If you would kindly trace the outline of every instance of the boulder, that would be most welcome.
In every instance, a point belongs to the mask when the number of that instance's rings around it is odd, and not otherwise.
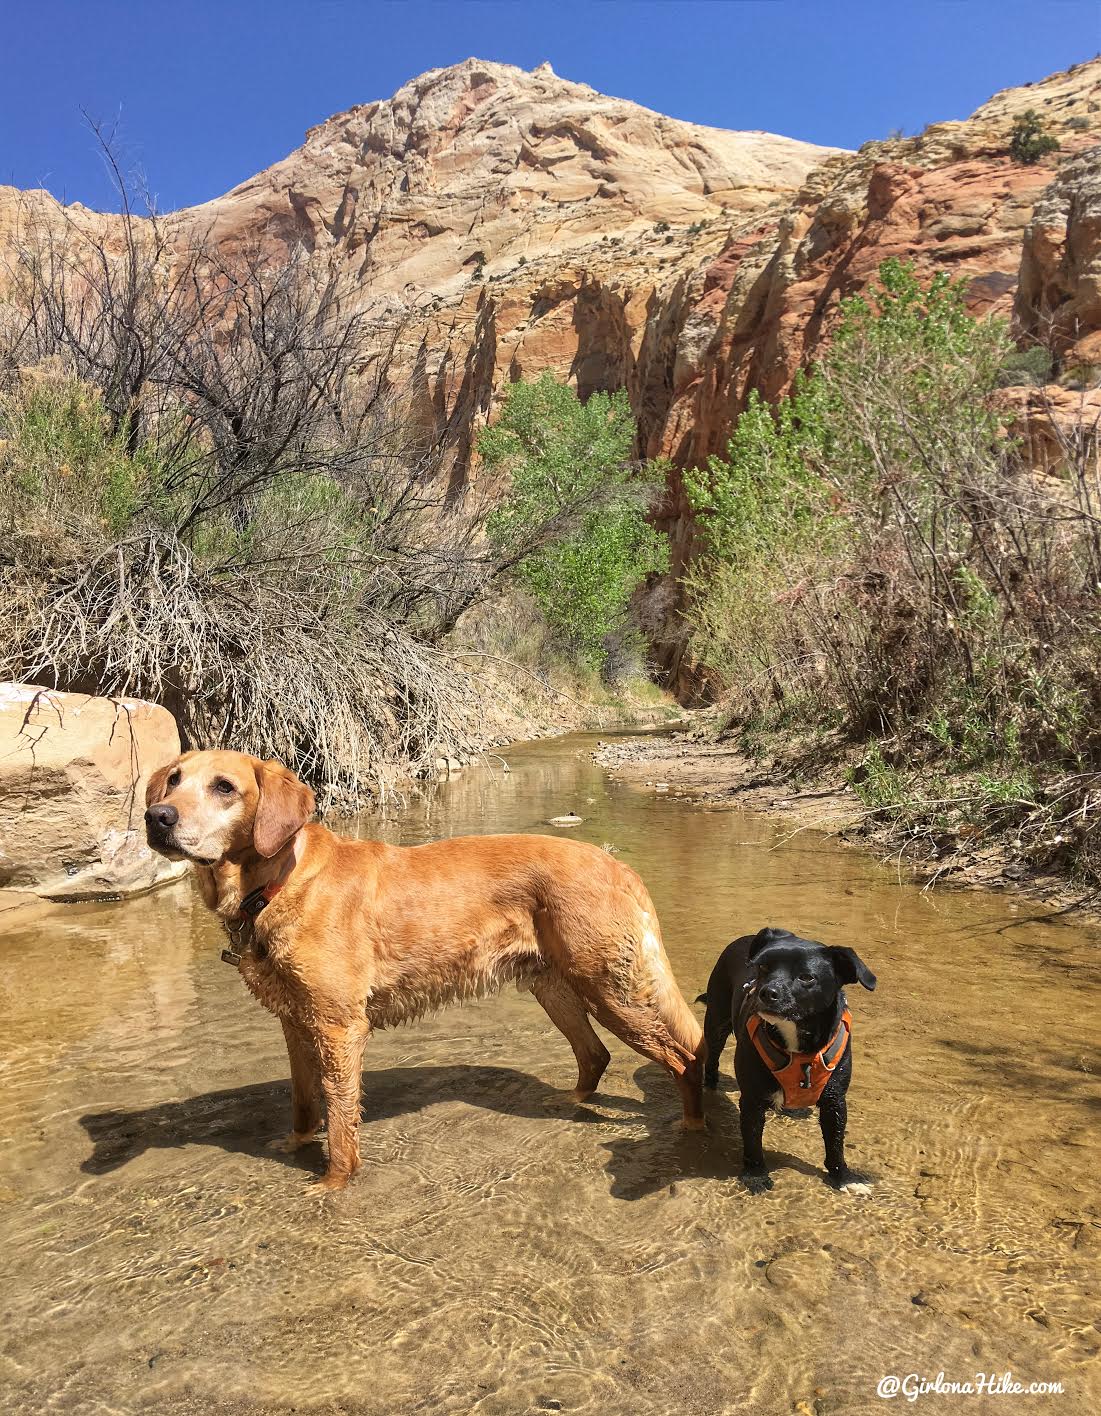
[[[180,752],[179,734],[171,713],[149,702],[56,692],[22,684],[0,683],[0,891],[24,891],[58,900],[119,897],[139,892],[185,873],[186,864],[169,862],[151,852],[145,842],[143,820],[145,787],[150,773]]]

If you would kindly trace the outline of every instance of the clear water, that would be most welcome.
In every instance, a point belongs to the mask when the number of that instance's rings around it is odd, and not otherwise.
[[[682,990],[694,998],[728,939],[769,922],[857,948],[881,979],[874,996],[857,990],[849,1159],[876,1182],[868,1200],[835,1194],[823,1183],[816,1121],[770,1118],[765,1134],[777,1188],[755,1199],[739,1190],[735,1095],[711,1096],[706,1136],[681,1135],[677,1094],[665,1076],[611,1038],[613,1064],[592,1104],[563,1107],[558,1090],[574,1083],[571,1051],[531,998],[513,991],[377,1037],[368,1048],[362,1171],[344,1196],[320,1199],[305,1184],[323,1165],[319,1147],[289,1158],[266,1149],[288,1126],[288,1071],[280,1029],[219,959],[222,937],[186,882],[128,904],[78,907],[0,942],[4,1021],[0,1097],[0,1387],[6,1412],[271,1412],[487,1413],[814,1413],[883,1411],[875,1386],[884,1374],[970,1381],[978,1371],[1065,1384],[1063,1396],[965,1400],[960,1411],[1053,1410],[1068,1416],[1097,1411],[1101,1249],[1098,1191],[1098,931],[995,894],[922,894],[858,851],[753,814],[718,812],[613,782],[587,757],[593,741],[577,736],[510,751],[511,774],[479,768],[383,819],[359,822],[362,832],[405,843],[467,832],[549,830],[544,819],[575,809],[581,838],[615,845],[650,885]]]

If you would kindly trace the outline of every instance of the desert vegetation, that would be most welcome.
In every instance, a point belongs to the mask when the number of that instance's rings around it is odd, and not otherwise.
[[[1028,109],[1013,122],[1010,137],[1010,154],[1015,161],[1025,165],[1034,165],[1044,157],[1060,148],[1060,141],[1045,131],[1042,118],[1036,110]]]
[[[1101,874],[1095,805],[1101,788],[1101,498],[1096,425],[1051,423],[1063,445],[1059,476],[1038,476],[1028,464],[1009,406],[995,391],[1006,382],[1038,383],[1050,376],[1051,355],[1016,350],[1004,323],[967,314],[963,285],[943,275],[922,286],[909,266],[888,260],[873,292],[846,302],[829,352],[772,408],[751,396],[724,456],[685,478],[707,545],[687,577],[697,647],[730,683],[728,716],[750,747],[778,733],[812,751],[849,750],[852,782],[874,817],[891,822],[902,842],[933,857],[965,833],[1004,832],[1032,863],[1075,869],[1096,884]]]
[[[446,448],[412,426],[390,357],[399,331],[380,331],[346,308],[331,276],[300,253],[275,263],[257,250],[225,252],[197,235],[126,208],[121,237],[106,238],[72,218],[61,229],[28,227],[5,279],[0,370],[0,676],[62,688],[152,699],[172,709],[188,745],[224,743],[285,761],[313,782],[325,801],[349,805],[484,739],[484,705],[453,637],[464,615],[509,584],[549,607],[548,576],[585,611],[549,638],[599,667],[598,630],[611,630],[626,581],[600,600],[585,549],[600,544],[603,569],[614,563],[606,535],[626,535],[639,572],[652,542],[619,469],[634,431],[620,401],[581,408],[572,394],[544,380],[533,398],[520,389],[510,402],[508,427],[486,445],[494,474],[450,487]],[[541,406],[544,432],[559,414],[578,425],[563,429],[560,453],[539,462],[513,458],[509,436],[524,440],[519,408]]]
[[[502,493],[487,521],[488,540],[514,566],[513,575],[532,597],[567,655],[593,670],[611,673],[641,651],[641,639],[628,618],[631,595],[648,576],[667,568],[667,545],[645,517],[664,487],[635,468],[632,459],[637,431],[625,392],[595,393],[583,405],[574,390],[545,373],[538,381],[511,385],[496,421],[481,436],[478,449],[488,472],[505,478]],[[561,525],[560,533],[533,551],[528,549],[531,525]]]

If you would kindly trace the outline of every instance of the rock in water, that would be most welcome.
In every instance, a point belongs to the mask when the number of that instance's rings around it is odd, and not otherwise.
[[[181,751],[176,723],[168,710],[148,702],[57,692],[26,685],[0,684],[0,889],[23,890],[58,900],[132,894],[185,873],[187,864],[170,862],[151,852],[144,841],[144,794],[149,774]]]

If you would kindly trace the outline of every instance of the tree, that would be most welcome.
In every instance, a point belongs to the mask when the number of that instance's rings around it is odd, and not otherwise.
[[[1034,165],[1045,155],[1060,148],[1060,143],[1055,137],[1044,132],[1042,119],[1035,110],[1028,109],[1013,122],[1010,141],[1010,153],[1014,160],[1025,165]]]
[[[629,597],[646,576],[665,567],[668,553],[664,539],[648,524],[645,513],[657,490],[640,477],[630,457],[637,433],[625,392],[595,394],[584,404],[571,388],[545,373],[536,381],[513,384],[507,392],[498,420],[479,438],[479,452],[488,471],[503,481],[501,505],[488,517],[489,539],[535,599],[568,650],[595,668],[604,664],[608,637],[625,627]]]
[[[320,798],[352,804],[385,787],[396,763],[411,769],[469,748],[481,729],[476,695],[438,644],[460,613],[487,593],[500,567],[483,534],[487,503],[478,487],[449,497],[443,449],[405,418],[391,355],[400,331],[374,328],[345,300],[329,269],[298,250],[285,255],[221,248],[192,226],[136,215],[126,202],[119,234],[73,213],[46,227],[24,223],[0,319],[0,677],[101,694],[150,698],[171,708],[188,746],[233,745],[262,757],[280,757],[317,787]]]
[[[883,262],[875,288],[843,303],[841,320],[820,366],[797,379],[791,393],[771,408],[752,396],[733,433],[726,459],[712,458],[704,471],[686,474],[685,483],[713,554],[689,574],[707,653],[733,675],[764,672],[778,697],[832,679],[825,699],[843,706],[854,726],[897,720],[944,674],[973,672],[967,638],[958,632],[975,600],[975,585],[960,569],[974,559],[982,575],[997,575],[988,551],[991,534],[983,524],[1004,448],[999,415],[987,401],[1010,346],[1001,322],[975,320],[966,310],[964,285],[942,274],[923,286],[911,266],[893,259]]]

